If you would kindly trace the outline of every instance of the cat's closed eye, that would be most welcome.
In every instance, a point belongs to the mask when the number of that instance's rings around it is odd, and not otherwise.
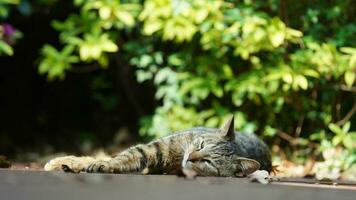
[[[204,140],[201,140],[199,144],[198,150],[199,149],[200,150],[204,148]]]
[[[212,161],[209,159],[203,158],[202,161],[207,164],[212,164]]]
[[[199,151],[204,148],[204,142],[203,138],[200,137],[193,142],[193,143],[195,147],[195,151]]]

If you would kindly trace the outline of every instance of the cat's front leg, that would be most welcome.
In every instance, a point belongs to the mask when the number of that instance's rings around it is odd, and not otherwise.
[[[130,166],[126,164],[118,162],[113,159],[113,161],[98,161],[94,162],[87,167],[85,171],[89,173],[135,173],[146,174],[150,173],[150,171],[147,167],[140,170],[134,167],[133,168]]]
[[[114,173],[114,168],[111,160],[107,161],[96,161],[92,163],[86,168],[86,172],[91,173]]]
[[[86,169],[87,172],[92,173],[148,173],[147,170],[150,166],[158,166],[157,152],[153,144],[151,145],[137,145],[126,150],[122,152],[115,157],[107,161],[96,161],[90,164]]]

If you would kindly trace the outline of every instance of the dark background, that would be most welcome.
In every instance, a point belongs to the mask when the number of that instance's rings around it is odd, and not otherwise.
[[[58,81],[48,82],[45,76],[38,75],[36,65],[40,54],[39,50],[46,43],[58,44],[58,34],[50,25],[53,19],[65,19],[69,13],[75,11],[74,8],[70,9],[71,5],[65,1],[54,8],[46,7],[37,7],[38,11],[29,16],[13,14],[8,20],[26,36],[17,42],[15,55],[11,57],[0,57],[1,72],[0,77],[0,152],[10,157],[26,152],[64,151],[71,152],[80,152],[80,146],[84,141],[89,142],[95,146],[104,146],[110,143],[120,127],[128,128],[131,139],[139,140],[137,131],[139,117],[153,112],[155,104],[154,97],[154,89],[150,83],[139,85],[136,81],[133,70],[130,66],[119,66],[114,63],[106,70],[96,68],[75,72],[67,72],[66,81]],[[93,89],[94,77],[100,77],[108,81],[108,86],[100,91]],[[102,98],[98,102],[96,91]],[[104,107],[109,104],[110,108]]]

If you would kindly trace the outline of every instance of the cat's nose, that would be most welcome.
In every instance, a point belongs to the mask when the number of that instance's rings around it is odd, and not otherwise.
[[[187,161],[198,161],[203,159],[203,155],[199,152],[197,151],[193,151],[193,152],[189,154]]]

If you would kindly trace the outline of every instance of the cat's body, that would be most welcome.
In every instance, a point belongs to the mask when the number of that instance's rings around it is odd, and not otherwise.
[[[268,148],[257,136],[234,132],[233,127],[233,118],[231,118],[222,129],[198,127],[179,132],[153,141],[147,144],[142,144],[134,146],[120,153],[114,158],[104,161],[97,160],[87,163],[88,166],[82,165],[83,170],[90,172],[115,173],[172,174],[177,174],[193,172],[197,175],[206,176],[245,176],[259,169],[270,172],[272,169],[270,156]],[[46,165],[47,169],[53,169],[50,165],[51,162]],[[55,164],[62,162],[65,164],[64,160],[59,159]]]

